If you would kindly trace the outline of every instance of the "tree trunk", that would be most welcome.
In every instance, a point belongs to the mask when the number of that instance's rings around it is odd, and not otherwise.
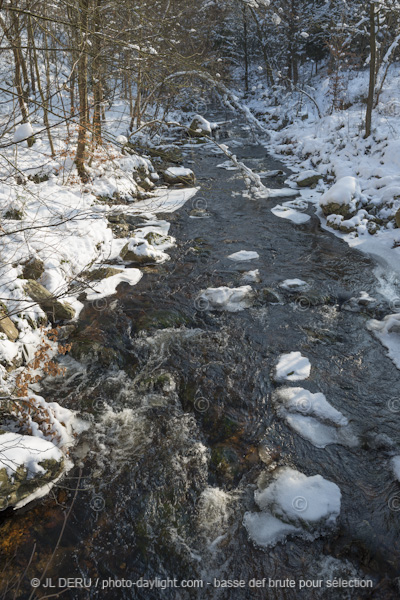
[[[78,63],[78,85],[79,107],[79,117],[78,136],[77,149],[75,158],[75,162],[79,176],[84,183],[89,179],[85,167],[86,152],[87,134],[86,136],[89,120],[87,81],[88,62],[87,53],[88,17],[89,0],[79,0],[80,16],[80,30],[81,42],[79,51],[80,53]]]
[[[93,77],[93,90],[94,102],[93,125],[93,145],[96,146],[102,144],[101,133],[101,106],[103,97],[102,90],[101,50],[101,40],[99,34],[101,30],[101,11],[101,0],[96,0],[94,22],[93,50],[94,56],[92,65]]]
[[[365,138],[367,138],[371,135],[372,115],[374,100],[375,87],[376,69],[376,42],[375,19],[375,4],[372,0],[370,3],[370,47],[371,51],[370,60],[369,89],[367,101],[366,121],[365,128]]]

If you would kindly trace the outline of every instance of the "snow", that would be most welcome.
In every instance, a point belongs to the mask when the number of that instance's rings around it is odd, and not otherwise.
[[[288,535],[302,534],[302,529],[290,524],[284,522],[269,513],[262,512],[258,513],[245,512],[243,523],[251,540],[258,546],[265,547],[271,547],[276,545],[277,543],[285,541]]]
[[[306,379],[309,377],[311,370],[311,364],[308,358],[302,356],[300,352],[294,351],[287,354],[281,355],[276,366],[276,375],[275,377],[277,381],[281,381],[285,380],[292,381],[298,381]]]
[[[91,301],[106,297],[114,294],[118,285],[123,282],[129,283],[131,285],[136,285],[142,276],[142,272],[138,269],[134,268],[125,268],[123,272],[104,279],[93,285],[89,289],[87,293],[87,300]]]
[[[12,139],[13,143],[18,143],[27,139],[33,136],[34,132],[31,124],[29,123],[23,123],[18,126],[15,131]]]
[[[19,466],[24,465],[29,473],[28,477],[32,477],[36,474],[42,474],[46,471],[39,463],[45,460],[53,459],[59,462],[63,457],[63,453],[52,442],[36,437],[9,432],[0,435],[0,468],[6,468],[8,476],[13,476]]]
[[[200,131],[201,131],[209,135],[211,135],[213,129],[217,128],[217,125],[215,124],[210,123],[210,122],[200,115],[196,114],[193,118],[193,120],[196,120],[200,126]]]
[[[289,279],[285,280],[278,285],[283,289],[288,291],[299,292],[305,291],[309,289],[309,284],[306,282],[300,279],[296,278],[292,279]]]
[[[321,198],[320,205],[323,206],[333,203],[340,205],[347,205],[354,210],[356,209],[356,204],[355,200],[360,197],[361,191],[359,183],[355,177],[351,176],[347,176],[338,180]]]
[[[216,288],[208,288],[200,293],[196,300],[196,305],[200,307],[204,310],[226,310],[230,312],[237,312],[242,310],[251,306],[254,294],[250,285],[231,288],[223,286]]]
[[[309,415],[317,417],[325,421],[331,422],[333,424],[341,426],[348,424],[348,420],[326,400],[325,395],[319,392],[313,393],[306,389],[298,387],[289,387],[285,388],[280,388],[276,393],[276,399],[283,407],[291,412],[296,412],[305,415]]]
[[[228,260],[229,259],[233,261],[249,261],[259,259],[259,254],[254,251],[250,251],[242,250],[237,252],[236,252],[228,256]]]
[[[281,414],[285,419],[288,425],[298,434],[304,439],[308,441],[316,447],[322,449],[329,445],[336,444],[344,446],[353,447],[358,446],[358,440],[349,427],[339,427],[325,424],[315,417],[282,411]]]
[[[320,475],[316,475],[309,477],[294,469],[287,467],[280,469],[273,482],[264,491],[255,491],[255,501],[261,510],[269,510],[276,516],[297,526],[303,522],[314,523],[324,520],[328,525],[334,523],[340,513],[341,495],[339,487],[335,484],[326,480]]]
[[[179,167],[169,167],[165,172],[166,174],[171,176],[172,177],[185,177],[189,178],[193,176],[194,174],[192,170],[187,168]]]
[[[282,467],[275,472],[272,482],[264,489],[255,491],[255,501],[261,511],[257,513],[245,512],[243,523],[252,541],[257,545],[263,547],[270,547],[285,540],[288,535],[300,536],[311,541],[335,525],[341,509],[341,493],[339,488],[336,484],[325,479],[320,475],[308,476],[290,467]]]
[[[8,364],[12,364],[13,360],[19,355],[19,347],[16,343],[12,342],[7,339],[0,339],[0,361]]]
[[[277,205],[270,211],[276,216],[282,218],[287,219],[297,224],[302,224],[309,221],[311,217],[307,215],[300,212],[291,206],[287,205],[290,203],[285,203],[282,205]]]
[[[386,315],[382,321],[372,319],[367,323],[367,327],[388,350],[388,355],[391,359],[398,369],[400,369],[400,313]]]

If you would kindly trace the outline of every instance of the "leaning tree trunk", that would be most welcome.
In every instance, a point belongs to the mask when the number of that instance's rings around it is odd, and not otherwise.
[[[371,51],[370,62],[369,87],[367,102],[366,120],[365,129],[365,138],[367,138],[371,135],[372,115],[374,100],[375,89],[376,69],[376,41],[375,18],[375,4],[372,0],[370,3],[370,47]]]

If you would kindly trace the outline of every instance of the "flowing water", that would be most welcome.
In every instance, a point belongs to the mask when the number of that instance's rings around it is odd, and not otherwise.
[[[311,220],[300,226],[274,216],[270,209],[285,198],[275,200],[243,198],[243,182],[236,172],[216,167],[226,159],[197,144],[186,159],[193,158],[200,188],[198,195],[177,212],[165,216],[178,243],[166,264],[149,267],[137,286],[121,285],[117,295],[100,307],[88,303],[73,339],[76,348],[86,349],[86,358],[81,364],[68,357],[66,378],[47,383],[47,396],[86,413],[92,427],[79,438],[74,468],[52,497],[25,511],[3,514],[1,528],[5,570],[2,582],[27,572],[17,597],[30,598],[30,577],[91,578],[91,588],[63,590],[62,598],[136,598],[140,599],[211,598],[397,598],[400,549],[400,491],[388,464],[399,440],[398,414],[392,401],[400,396],[399,373],[365,325],[371,313],[343,310],[344,300],[365,291],[376,297],[385,315],[385,299],[378,294],[373,261],[322,229],[310,208]],[[245,511],[255,511],[254,494],[259,476],[275,466],[290,466],[308,475],[320,474],[340,487],[343,501],[337,527],[311,542],[298,537],[264,550],[252,544],[242,523]],[[361,443],[353,448],[333,444],[320,450],[292,431],[275,413],[270,396],[276,386],[272,378],[279,354],[299,350],[312,361],[311,377],[302,384],[313,392],[322,391],[333,406],[347,416]],[[282,304],[267,304],[260,293],[252,308],[235,313],[204,310],[195,299],[202,288],[241,285],[241,270],[259,268],[261,280],[253,289],[276,288],[283,279],[301,278],[311,284],[311,292],[301,299],[282,294]],[[248,587],[249,580],[347,577],[356,575],[374,580],[374,589],[336,590]],[[222,133],[241,142],[235,150],[239,158],[260,171],[283,168],[245,129],[235,123]],[[203,588],[125,588],[100,590],[94,582],[117,578],[135,581],[145,579],[201,580]],[[256,250],[261,257],[254,263],[234,263],[225,257],[239,250]],[[215,579],[245,579],[246,587],[234,590],[206,585]],[[76,489],[77,493],[59,546],[56,542]],[[58,591],[40,588],[38,597]],[[46,565],[55,547],[57,551],[46,570]],[[271,186],[284,185],[271,178]],[[35,542],[35,554],[28,565]]]

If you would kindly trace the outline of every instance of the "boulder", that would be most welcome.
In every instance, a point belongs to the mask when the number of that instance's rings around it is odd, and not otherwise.
[[[122,272],[122,269],[118,269],[111,267],[104,267],[96,269],[82,272],[82,277],[91,282],[99,281],[113,276]]]
[[[37,303],[48,316],[51,321],[65,320],[69,320],[73,318],[75,314],[75,311],[73,307],[67,303],[62,303],[58,300],[43,286],[34,280],[30,279],[27,282],[24,288],[25,292]]]
[[[23,269],[22,274],[24,279],[29,279],[38,280],[42,275],[44,271],[44,265],[42,261],[36,257],[32,257],[23,265]]]
[[[202,137],[211,135],[212,131],[212,128],[210,123],[200,115],[195,115],[189,127],[188,133],[192,137]]]
[[[305,171],[297,176],[294,180],[298,186],[302,188],[305,187],[310,187],[317,184],[319,180],[322,176],[319,173],[311,171]]]
[[[62,474],[64,467],[64,460],[62,452],[51,442],[40,438],[1,431],[0,436],[0,454],[3,466],[0,470],[0,511],[10,506],[14,506],[35,492],[54,481]]]
[[[170,167],[163,173],[165,181],[170,184],[174,184],[181,183],[185,185],[194,185],[196,182],[195,176],[192,170],[187,168],[179,167]]]
[[[15,325],[8,315],[7,315],[4,307],[0,305],[0,333],[5,334],[10,341],[15,342],[19,335],[19,332]]]

